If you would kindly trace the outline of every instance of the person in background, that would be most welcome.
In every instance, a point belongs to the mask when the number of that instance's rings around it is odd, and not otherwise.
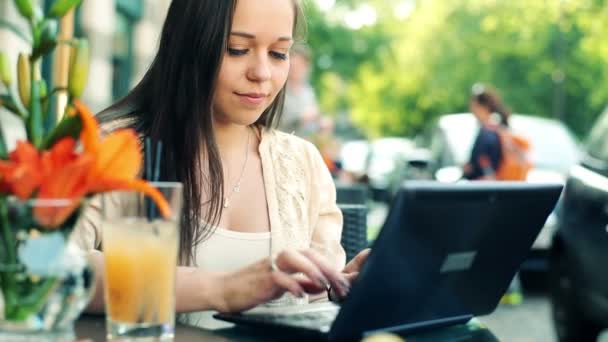
[[[310,83],[309,77],[311,66],[311,54],[309,48],[302,44],[296,44],[291,51],[290,58],[291,63],[285,91],[285,103],[281,118],[281,122],[279,129],[287,133],[294,133],[299,136],[304,137],[309,137],[316,133],[319,129],[319,120],[320,118],[317,101],[313,88]]]
[[[179,257],[176,284],[176,311],[186,313],[208,310],[239,312],[282,297],[286,292],[298,297],[318,294],[340,299],[346,295],[369,251],[364,251],[345,266],[345,252],[341,245],[342,215],[336,204],[335,186],[318,150],[308,142],[275,129],[282,104],[290,63],[290,51],[296,37],[301,10],[298,0],[173,0],[170,5],[161,36],[158,53],[142,81],[125,97],[99,115],[106,129],[125,127],[134,128],[142,138],[163,142],[163,157],[160,169],[161,180],[184,183],[184,208],[181,219]],[[74,241],[89,252],[97,270],[97,290],[103,287],[104,258],[101,252],[100,209],[94,199],[74,233]],[[103,291],[98,290],[88,309],[94,312],[104,311]],[[209,315],[193,316],[202,326],[214,327],[210,311]]]
[[[500,118],[499,126],[509,127],[509,120],[510,112],[504,105],[495,90],[480,84],[475,84],[472,88],[472,93],[469,103],[471,111],[480,123],[480,128],[474,143],[469,161],[463,168],[463,178],[471,180],[475,180],[492,179],[496,171],[499,168],[502,157],[501,144],[500,139],[493,116],[494,114],[498,114]]]
[[[317,133],[310,137],[310,140],[319,150],[327,167],[334,178],[338,177],[340,170],[340,166],[337,160],[337,156],[339,149],[339,144],[335,136],[334,121],[331,117],[324,116],[319,119],[319,129]]]

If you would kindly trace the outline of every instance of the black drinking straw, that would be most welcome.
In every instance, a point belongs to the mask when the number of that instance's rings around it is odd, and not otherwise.
[[[160,165],[162,157],[162,147],[163,149],[162,141],[158,141],[156,145],[156,156],[154,166],[154,171],[152,179],[153,182],[158,182],[160,179]],[[152,205],[152,217],[156,217],[157,214],[156,211],[157,208],[156,205]]]
[[[155,157],[153,161],[152,157],[153,153],[152,148],[152,143],[150,138],[146,136],[145,141],[145,166],[144,179],[145,179],[151,182],[158,182],[160,178],[160,168],[162,156],[162,147],[163,149],[162,141],[157,141],[155,149]],[[145,199],[146,216],[150,221],[155,218],[156,214],[156,207],[149,198]]]
[[[153,182],[158,182],[160,178],[160,164],[162,156],[162,152],[163,146],[162,141],[158,141],[156,148],[156,156],[154,170]]]

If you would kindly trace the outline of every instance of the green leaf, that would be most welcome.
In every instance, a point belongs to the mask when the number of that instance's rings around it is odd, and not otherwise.
[[[0,28],[6,29],[9,31],[13,33],[20,38],[25,42],[28,44],[32,44],[32,39],[20,30],[16,25],[1,18],[0,19]]]
[[[17,106],[10,95],[0,95],[0,100],[1,104],[0,107],[3,107],[16,114],[19,115],[19,110]]]
[[[58,24],[57,19],[45,19],[35,30],[37,37],[36,45],[32,56],[32,60],[36,60],[41,57],[53,50],[57,46]]]
[[[22,16],[28,19],[31,19],[34,13],[34,9],[33,5],[32,0],[14,0],[15,4],[18,10]]]
[[[47,137],[52,130],[56,127],[57,123],[56,106],[57,108],[57,90],[55,89],[49,93],[43,101],[43,113],[45,113],[44,117],[44,121],[45,137]]]
[[[80,132],[82,128],[82,123],[79,116],[68,116],[66,115],[54,129],[45,140],[42,145],[42,149],[48,149],[52,147],[55,143],[63,138],[68,137],[73,137],[74,139],[78,139]]]
[[[0,123],[0,159],[7,159],[8,157],[8,151],[4,135],[3,127],[1,121]]]
[[[56,0],[53,4],[49,12],[49,16],[52,17],[58,18],[62,17],[71,9],[80,4],[81,0]]]
[[[43,134],[43,130],[42,111],[40,97],[41,85],[41,81],[34,81],[31,86],[30,113],[27,122],[27,129],[28,137],[35,147],[40,148],[42,144]]]

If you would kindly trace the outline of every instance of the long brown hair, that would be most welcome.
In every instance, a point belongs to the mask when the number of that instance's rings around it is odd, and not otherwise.
[[[124,120],[144,137],[148,137],[153,141],[162,141],[164,151],[161,169],[161,180],[181,181],[184,185],[184,207],[181,225],[179,263],[190,264],[195,260],[195,246],[211,235],[222,214],[221,200],[224,196],[222,165],[213,129],[213,102],[218,76],[230,33],[237,0],[172,0],[163,28],[158,51],[149,69],[141,81],[123,98],[100,114],[100,121],[105,122]],[[283,88],[273,103],[263,113],[256,124],[273,128],[277,126],[283,106],[285,93]],[[295,16],[294,25],[294,35],[299,32],[302,24],[302,10],[298,0],[293,0]],[[203,192],[211,194],[209,202],[202,204]],[[202,213],[203,204],[208,209]]]

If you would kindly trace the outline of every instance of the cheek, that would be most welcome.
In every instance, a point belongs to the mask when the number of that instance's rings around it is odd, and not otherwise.
[[[217,85],[218,89],[232,88],[230,87],[234,85],[238,78],[238,76],[241,72],[239,63],[236,63],[229,58],[224,57],[218,76],[218,83]]]
[[[275,75],[274,80],[275,92],[278,92],[285,84],[287,80],[289,73],[289,64],[285,62],[285,65],[279,66],[275,69]]]

